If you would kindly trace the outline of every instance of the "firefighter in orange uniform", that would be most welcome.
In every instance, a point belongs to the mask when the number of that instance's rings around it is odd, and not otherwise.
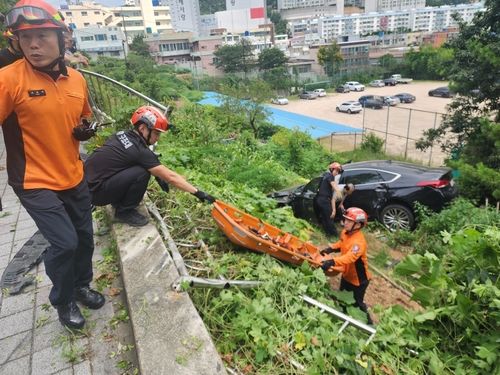
[[[58,12],[49,4],[40,0],[22,0],[5,14],[4,24],[17,38],[24,57],[0,70],[0,120],[6,145],[8,182],[50,246],[44,256],[45,270],[53,284],[49,296],[50,303],[57,309],[60,322],[71,329],[82,329],[85,322],[76,301],[96,310],[105,304],[105,299],[101,293],[91,289],[89,285],[93,277],[92,260],[94,249],[90,196],[79,154],[79,142],[90,138],[94,133],[84,121],[92,115],[87,96],[87,84],[80,73],[64,65],[64,44],[63,33],[68,30]]]
[[[373,323],[364,300],[365,293],[370,281],[371,276],[368,269],[367,256],[367,244],[361,229],[366,226],[368,219],[366,214],[361,208],[353,207],[347,210],[343,216],[345,219],[344,228],[338,242],[319,252],[323,255],[340,252],[342,256],[322,262],[322,269],[327,270],[333,266],[343,266],[343,271],[340,286],[340,291],[352,291],[354,295],[355,303],[367,316],[368,325]]]

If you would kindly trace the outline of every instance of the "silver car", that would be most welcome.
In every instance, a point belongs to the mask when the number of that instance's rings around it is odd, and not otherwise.
[[[398,97],[394,96],[384,96],[384,103],[387,105],[394,106],[402,102],[400,100]]]
[[[370,81],[369,86],[374,87],[385,87],[385,82],[382,80],[375,80],[371,82]]]
[[[345,112],[349,114],[353,113],[357,113],[361,112],[362,108],[362,106],[359,102],[353,101],[346,101],[336,106],[336,111],[339,112]]]
[[[298,97],[301,99],[306,99],[310,100],[312,99],[316,99],[318,95],[316,93],[309,91],[303,91],[302,93],[298,94]]]

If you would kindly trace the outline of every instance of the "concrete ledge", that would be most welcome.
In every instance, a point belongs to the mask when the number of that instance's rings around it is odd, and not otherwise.
[[[180,276],[166,247],[151,218],[150,223],[143,227],[135,228],[123,223],[112,223],[112,229],[117,245],[126,295],[136,346],[140,371],[142,375],[188,375],[192,374],[227,375],[226,370],[209,334],[202,320],[187,293],[175,293],[170,288],[170,284]],[[146,207],[142,203],[138,211],[149,217]],[[114,210],[109,205],[106,212],[110,218],[114,218]]]

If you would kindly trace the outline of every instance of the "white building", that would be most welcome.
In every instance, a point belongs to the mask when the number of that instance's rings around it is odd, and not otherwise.
[[[425,6],[425,0],[364,0],[365,13],[378,12],[394,11],[398,11],[412,9],[423,9]]]
[[[384,31],[398,32],[415,31],[437,31],[446,28],[452,28],[457,26],[457,22],[452,17],[453,13],[458,13],[464,22],[471,22],[475,13],[484,7],[480,2],[479,4],[453,6],[429,7],[422,9],[413,9],[405,11],[395,11],[380,13],[358,14],[353,14],[346,16],[322,17],[316,20],[306,20],[298,22],[292,22],[289,28],[293,36],[297,35],[318,34],[320,39],[330,42],[334,40],[339,35],[364,35],[375,32]]]
[[[199,4],[199,0],[162,0],[162,3],[168,6],[170,10],[173,29],[177,32],[192,32],[196,38],[201,35],[200,27],[201,23],[201,18]]]
[[[84,51],[90,55],[92,59],[96,59],[100,56],[104,56],[118,58],[124,58],[128,52],[128,46],[125,42],[125,35],[121,28],[114,26],[95,26],[74,29],[73,37],[79,51]]]
[[[72,28],[77,29],[88,27],[92,25],[103,26],[123,27],[125,33],[130,43],[135,35],[161,34],[164,31],[172,29],[169,7],[157,5],[157,1],[143,1],[138,4],[140,5],[116,7],[105,7],[100,4],[93,2],[83,2],[72,5],[59,5],[59,9],[65,20]]]

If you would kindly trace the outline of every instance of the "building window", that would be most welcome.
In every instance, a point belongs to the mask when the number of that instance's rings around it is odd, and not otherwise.
[[[221,45],[217,44],[215,45],[215,49],[217,49],[221,47],[219,46]]]
[[[154,16],[159,16],[159,12],[154,12]]]
[[[93,41],[94,39],[94,37],[92,36],[85,36],[81,37],[81,40],[84,41]]]
[[[102,22],[97,22],[97,25],[102,26]]]
[[[84,23],[84,27],[87,27],[91,24],[87,22],[88,23]]]
[[[116,41],[117,40],[117,36],[116,35],[112,35],[110,36],[112,41]]]
[[[72,16],[72,12],[65,12],[66,16]]]
[[[88,16],[88,14],[89,13],[82,11],[81,15],[84,16]]]
[[[99,15],[101,13],[98,11],[94,11],[94,12],[95,15]]]
[[[157,21],[154,23],[158,26],[162,24],[158,21]]]
[[[203,45],[201,47],[202,50],[206,49],[206,47],[207,46]]]
[[[110,54],[112,56],[120,56],[120,52],[116,51],[112,51]]]
[[[95,35],[95,40],[98,41],[102,41],[107,40],[107,35],[105,34],[99,34]]]
[[[212,59],[212,63],[218,63],[219,61],[220,60],[216,57],[213,57]]]

